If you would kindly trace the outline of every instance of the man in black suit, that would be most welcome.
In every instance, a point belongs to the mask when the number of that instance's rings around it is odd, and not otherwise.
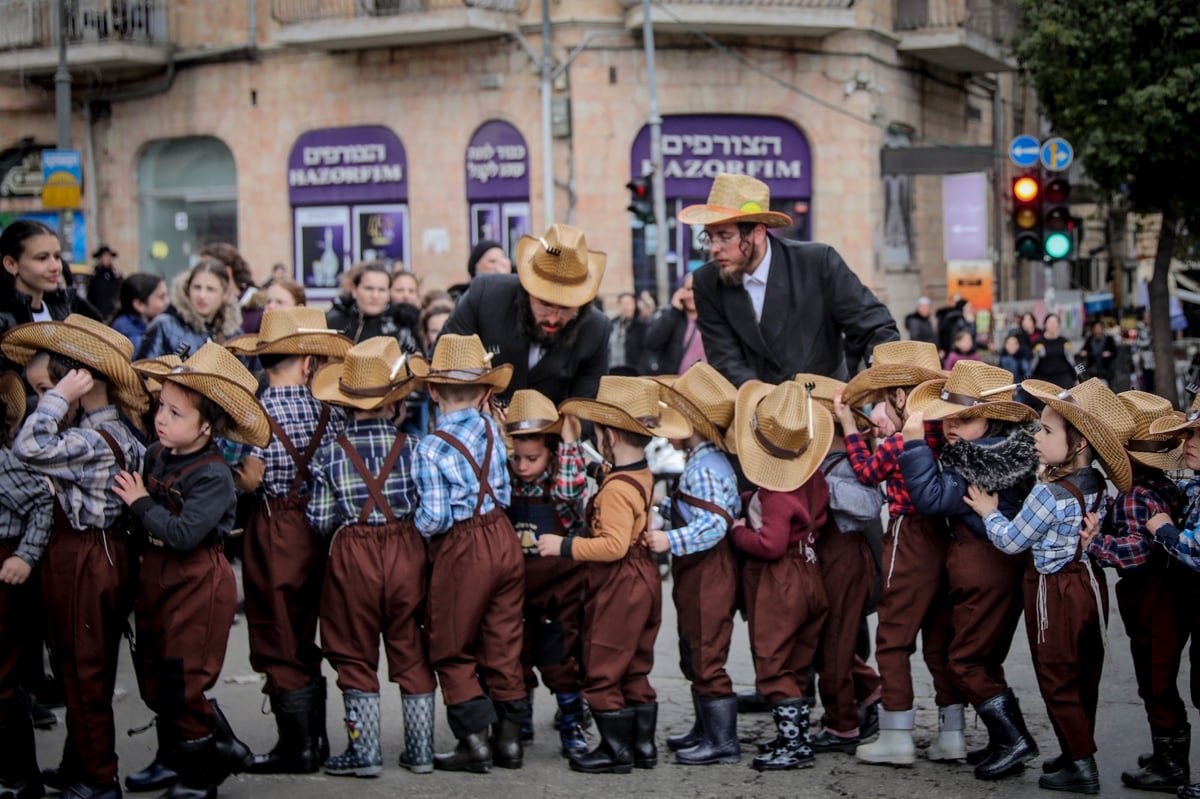
[[[526,388],[538,390],[557,405],[569,397],[596,397],[600,377],[608,372],[610,321],[592,305],[605,270],[606,255],[588,250],[583,231],[567,225],[555,224],[541,237],[522,236],[516,247],[516,275],[477,274],[442,329],[444,333],[477,334],[494,355],[493,364],[513,364],[512,380],[500,399],[507,400],[513,391]]]
[[[767,228],[790,226],[791,220],[784,214],[770,210],[769,187],[752,177],[722,173],[715,178],[707,204],[685,207],[677,216],[682,223],[704,226],[713,259],[694,272],[694,298],[707,361],[737,386],[753,378],[777,384],[805,371],[845,381],[860,361],[868,357],[876,344],[899,339],[897,324],[886,307],[866,288],[833,248],[823,244],[789,241],[768,236]]]

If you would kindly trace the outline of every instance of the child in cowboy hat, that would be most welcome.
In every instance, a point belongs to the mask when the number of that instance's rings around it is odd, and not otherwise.
[[[1035,411],[1013,399],[1013,373],[978,361],[961,361],[954,364],[949,376],[920,384],[908,399],[911,412],[903,428],[904,448],[899,465],[917,512],[944,519],[951,531],[945,563],[953,634],[948,647],[951,675],[959,691],[974,707],[988,730],[988,746],[967,754],[978,778],[990,781],[1019,771],[1040,752],[1025,724],[1018,701],[1006,682],[1003,665],[1022,612],[1020,587],[1025,564],[1023,556],[1007,554],[992,546],[980,517],[963,501],[968,483],[999,493],[1001,514],[1013,519],[1035,482],[1038,463],[1033,439]],[[937,457],[924,439],[924,419],[941,420],[946,441]]]
[[[247,527],[243,555],[243,581],[252,667],[266,675],[263,692],[269,696],[279,734],[278,742],[269,754],[256,756],[250,773],[311,773],[317,771],[329,755],[325,724],[325,681],[321,674],[321,652],[316,636],[325,548],[308,524],[305,514],[311,483],[310,467],[317,449],[330,446],[343,434],[345,414],[314,398],[309,388],[314,374],[326,358],[343,359],[353,342],[327,327],[324,314],[317,308],[297,307],[266,310],[258,333],[227,341],[226,348],[239,357],[256,357],[267,373],[268,386],[259,396],[273,433],[268,447],[252,449],[234,472],[239,491],[261,495]]]
[[[217,786],[229,775],[242,772],[253,759],[248,747],[237,739],[216,702],[205,696],[220,674],[237,603],[236,580],[222,547],[234,523],[237,497],[232,474],[213,441],[218,437],[263,448],[269,441],[269,422],[255,395],[257,381],[231,353],[209,341],[173,371],[155,374],[162,383],[154,423],[158,441],[147,451],[143,471],[122,471],[116,476],[113,490],[145,533],[147,545],[141,554],[135,614],[140,683],[143,699],[168,729],[162,738],[174,743],[171,765],[179,779],[163,797],[179,799],[214,798]]]
[[[654,739],[657,716],[657,696],[647,677],[653,666],[654,644],[661,621],[661,578],[646,541],[650,523],[654,479],[646,463],[644,449],[653,436],[686,440],[692,431],[686,418],[660,401],[658,384],[646,378],[609,376],[601,378],[597,399],[568,399],[559,411],[592,422],[604,459],[612,465],[587,508],[588,537],[542,536],[537,543],[541,554],[591,563],[583,619],[584,693],[602,740],[592,752],[570,754],[570,768],[587,773],[629,773],[633,767],[653,768],[658,760]]]
[[[876,725],[881,691],[879,674],[857,653],[858,638],[878,576],[878,568],[866,531],[879,520],[884,498],[881,488],[860,484],[849,462],[841,429],[835,425],[829,452],[819,467],[829,489],[829,514],[832,521],[814,545],[829,608],[817,656],[818,687],[825,712],[821,731],[809,741],[814,752],[854,752],[873,715]],[[844,391],[845,383],[819,375],[799,373],[793,381],[808,387],[813,400],[832,414],[834,397]],[[854,411],[860,428],[870,427],[870,420],[858,410]]]
[[[494,367],[478,336],[443,334],[437,341],[426,383],[439,412],[435,432],[422,440],[417,450],[414,470],[421,501],[416,516],[417,529],[430,540],[431,562],[427,628],[430,636],[430,655],[446,703],[448,720],[458,742],[453,752],[435,756],[435,767],[443,770],[485,772],[494,764],[506,768],[521,768],[523,757],[520,725],[529,715],[529,705],[521,663],[525,567],[518,537],[505,511],[511,493],[504,442],[496,421],[482,412],[493,391],[504,391],[512,375],[510,363]],[[495,733],[490,745],[484,730],[494,723]],[[461,590],[463,585],[473,586],[469,593]]]
[[[741,575],[758,691],[768,700],[778,734],[751,763],[759,771],[807,768],[815,764],[808,738],[809,725],[805,670],[812,666],[828,605],[813,548],[827,519],[828,489],[819,469],[832,441],[834,422],[826,410],[814,402],[807,388],[791,380],[776,387],[759,381],[747,381],[738,392],[733,429],[737,453],[746,478],[758,488],[746,499],[746,518],[737,520],[730,533],[735,546],[747,556]]]
[[[382,634],[391,680],[401,686],[406,747],[399,764],[418,774],[432,771],[434,681],[421,626],[426,584],[426,549],[412,522],[419,495],[413,475],[415,441],[398,430],[406,399],[428,368],[423,358],[406,356],[393,336],[370,338],[346,350],[344,362],[322,366],[313,380],[313,397],[345,409],[352,417],[340,438],[319,450],[312,468],[313,483],[306,514],[311,529],[325,541],[332,537],[320,601],[321,638],[324,654],[336,670],[345,705],[348,749],[324,762],[325,772],[337,776],[378,776],[383,768],[380,741],[380,687],[377,675],[379,638]]]
[[[1049,762],[1038,783],[1042,788],[1082,793],[1099,793],[1100,784],[1096,765],[1094,733],[1099,684],[1104,658],[1107,597],[1103,576],[1087,556],[1082,531],[1090,514],[1100,522],[1105,514],[1106,483],[1103,475],[1091,465],[1098,458],[1120,492],[1131,489],[1131,467],[1123,445],[1132,435],[1136,425],[1123,403],[1096,378],[1067,390],[1041,380],[1025,380],[1021,386],[1034,398],[1045,403],[1036,440],[1038,456],[1046,468],[1012,521],[1000,513],[998,496],[971,484],[966,501],[983,519],[989,539],[1002,550],[1011,554],[1032,550],[1024,584],[1025,618],[1031,653],[1043,698],[1063,754]]]
[[[138,423],[150,404],[148,396],[131,364],[133,349],[128,339],[104,325],[76,314],[62,321],[34,322],[11,329],[0,341],[0,350],[13,362],[25,365],[25,378],[41,399],[13,442],[13,453],[29,468],[52,479],[57,497],[53,532],[41,566],[47,621],[47,639],[57,674],[63,679],[68,733],[62,768],[50,774],[51,786],[106,797],[120,795],[112,703],[120,639],[133,603],[135,587],[133,561],[121,521],[125,507],[109,490],[115,476],[124,469],[140,468],[144,451],[128,422]]]
[[[1138,768],[1121,773],[1123,784],[1145,790],[1173,790],[1188,783],[1191,738],[1186,709],[1176,687],[1182,653],[1191,632],[1190,625],[1180,617],[1180,610],[1191,606],[1174,601],[1172,587],[1193,582],[1187,568],[1169,567],[1166,549],[1155,546],[1148,521],[1160,513],[1171,519],[1181,518],[1188,503],[1182,486],[1166,476],[1166,471],[1185,471],[1184,447],[1186,418],[1164,398],[1137,390],[1117,394],[1135,420],[1136,430],[1125,446],[1133,469],[1131,491],[1116,496],[1105,524],[1089,546],[1089,552],[1101,565],[1118,568],[1120,577],[1115,590],[1120,614],[1129,637],[1139,695],[1143,700],[1152,734],[1153,753]],[[1154,426],[1166,427],[1169,432],[1151,433]]]
[[[21,424],[26,402],[24,386],[19,375],[7,371],[0,376],[0,474],[0,750],[5,754],[0,766],[0,796],[42,796],[43,786],[38,767],[31,715],[20,685],[20,666],[32,646],[37,646],[36,658],[40,661],[41,624],[38,615],[28,610],[38,605],[32,592],[38,590],[38,584],[27,582],[32,570],[40,561],[50,535],[54,512],[54,498],[49,480],[25,467],[8,446]]]
[[[672,552],[673,598],[677,609],[680,661],[684,675],[691,681],[695,721],[690,733],[668,739],[668,745],[676,754],[676,761],[687,766],[740,761],[740,747],[737,735],[737,697],[725,668],[729,652],[738,588],[737,566],[727,536],[730,525],[742,512],[736,475],[727,455],[726,432],[732,421],[737,389],[710,365],[698,361],[676,380],[662,380],[662,400],[686,417],[694,430],[688,438],[671,440],[673,446],[687,454],[686,466],[671,497],[670,530],[650,530],[647,542],[655,553]]]
[[[558,726],[563,755],[588,749],[583,730],[583,707],[579,661],[579,616],[583,595],[583,564],[555,558],[540,558],[536,540],[543,534],[576,535],[583,531],[582,502],[586,485],[585,463],[579,443],[579,422],[573,417],[561,418],[552,401],[533,389],[516,390],[504,416],[503,428],[510,440],[509,468],[512,488],[511,502],[506,511],[517,533],[525,558],[525,634],[522,658],[532,711],[532,692],[538,683],[532,669],[536,664],[547,687],[556,695],[559,708]],[[532,741],[532,718],[528,719],[521,738]]]
[[[834,403],[835,415],[843,427],[849,462],[860,482],[871,486],[886,481],[889,520],[883,542],[883,586],[877,607],[876,658],[882,683],[881,735],[874,743],[857,746],[856,757],[863,762],[911,766],[916,756],[912,734],[915,712],[910,659],[920,632],[924,659],[932,677],[939,714],[939,736],[926,752],[931,761],[952,761],[966,758],[962,699],[950,675],[946,648],[950,637],[944,569],[948,540],[941,522],[917,512],[898,464],[905,445],[898,431],[882,441],[874,454],[870,452],[850,409],[882,399],[888,421],[899,431],[909,413],[910,394],[922,381],[944,377],[936,347],[928,342],[903,341],[880,344],[874,350],[870,367],[854,377]],[[931,445],[939,445],[935,426],[930,429]]]

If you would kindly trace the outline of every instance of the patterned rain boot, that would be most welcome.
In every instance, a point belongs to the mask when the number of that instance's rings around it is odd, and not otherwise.
[[[561,693],[556,696],[559,710],[557,727],[560,735],[562,757],[568,757],[571,752],[586,752],[588,745],[582,726],[583,718],[583,702],[580,693]]]
[[[399,759],[399,765],[415,773],[424,774],[433,772],[434,700],[434,693],[415,695],[402,695],[405,744],[404,750]]]
[[[343,692],[346,716],[345,721],[349,745],[343,754],[330,757],[324,765],[325,773],[336,776],[374,777],[382,773],[382,756],[380,746],[380,695],[376,692],[364,692],[351,689]]]
[[[776,726],[778,744],[772,751],[756,756],[750,765],[757,771],[789,770],[813,767],[815,760],[809,741],[809,708],[803,698],[797,698],[771,704],[772,716]]]

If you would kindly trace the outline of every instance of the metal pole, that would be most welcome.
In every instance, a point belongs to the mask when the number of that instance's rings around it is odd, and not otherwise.
[[[1005,180],[1006,168],[1004,156],[1004,130],[1003,105],[1000,88],[1000,81],[998,77],[992,89],[993,108],[993,148],[995,155],[993,174],[993,240],[995,244],[995,257],[993,297],[996,301],[1003,302],[1007,295],[1008,276],[1003,268],[1006,260],[1004,243],[1006,239],[1004,235],[1005,204],[1006,196]],[[1006,320],[999,320],[994,312],[992,318],[993,341],[996,332]]]
[[[657,99],[655,49],[650,0],[642,0],[644,46],[647,64],[647,76],[649,96],[650,154],[652,173],[653,200],[656,232],[655,239],[655,271],[659,308],[666,308],[671,294],[671,284],[667,261],[668,227],[666,223],[666,205],[661,138],[661,118],[659,114]]]
[[[542,46],[541,83],[542,140],[543,177],[544,227],[548,229],[555,222],[555,189],[552,144],[552,70],[550,8],[550,0],[542,0]]]
[[[56,145],[59,150],[71,149],[71,79],[67,57],[67,34],[68,30],[66,0],[57,0],[57,6],[52,17],[52,32],[57,35],[58,53],[58,63],[54,78],[55,90],[56,125],[57,129]],[[73,228],[74,219],[72,210],[61,210],[59,214],[59,230],[64,252],[69,253],[73,250],[74,233]]]

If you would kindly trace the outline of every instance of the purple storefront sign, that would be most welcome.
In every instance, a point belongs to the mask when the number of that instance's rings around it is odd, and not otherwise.
[[[298,138],[289,155],[288,166],[289,201],[292,206],[348,204],[362,202],[404,202],[407,198],[407,176],[406,155],[401,141],[391,130],[383,126],[358,126],[309,130]]]
[[[987,177],[985,173],[967,173],[943,176],[943,224],[945,257],[947,261],[980,261],[989,259],[988,241],[989,237],[988,218]]]
[[[811,152],[804,134],[789,121],[778,117],[731,115],[679,115],[665,117],[662,124],[662,144],[666,195],[670,197],[691,198],[707,197],[713,177],[722,172],[747,174],[766,182],[774,197],[809,198],[812,192],[811,171],[812,165]],[[643,126],[634,141],[631,152],[631,175],[638,176],[650,173],[650,132],[648,126]]]
[[[466,180],[466,194],[468,202],[511,200],[529,200],[529,167],[528,150],[523,136],[513,125],[500,120],[490,120],[479,127],[471,138],[466,154],[465,166]]]

